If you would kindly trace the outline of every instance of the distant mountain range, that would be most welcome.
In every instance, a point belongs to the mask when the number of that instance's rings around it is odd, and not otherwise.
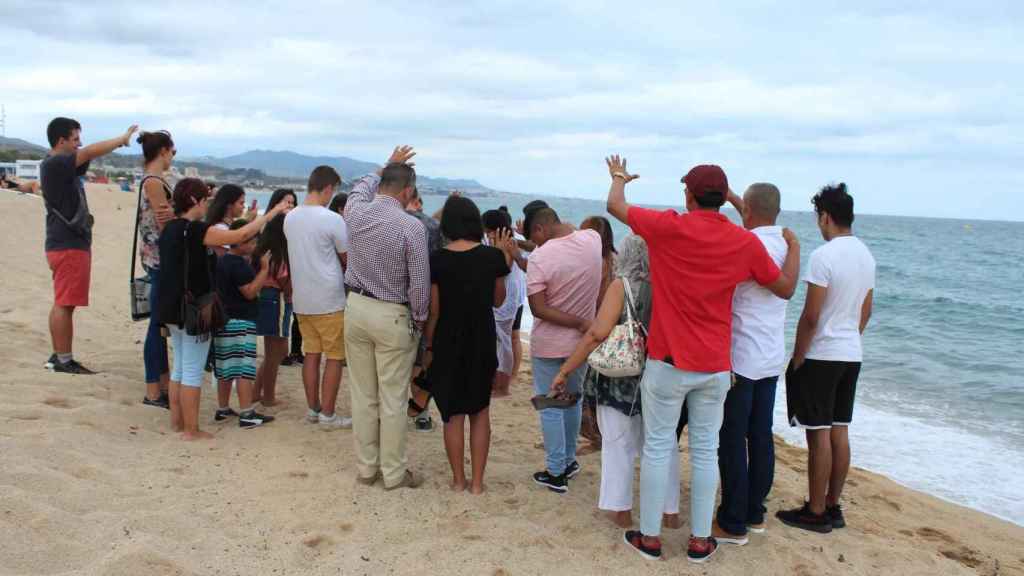
[[[229,169],[258,169],[271,176],[301,180],[305,180],[314,168],[321,165],[333,166],[347,182],[377,170],[381,165],[345,157],[309,156],[290,151],[254,150],[240,154],[221,158],[213,157],[198,157],[190,160]],[[495,191],[471,179],[458,179],[436,178],[418,175],[417,180],[420,185],[437,189],[457,189],[468,192],[489,193]]]
[[[213,166],[247,179],[260,179],[257,172],[261,172],[275,181],[284,179],[294,182],[304,182],[314,168],[321,165],[333,166],[348,182],[379,169],[379,164],[372,163],[345,157],[309,156],[290,151],[254,150],[226,157],[208,157],[178,158],[178,163],[183,166],[194,166],[205,172]],[[432,178],[418,174],[417,182],[424,188],[445,191],[455,189],[472,194],[487,195],[496,192],[473,179]],[[0,151],[19,156],[39,158],[47,153],[49,149],[21,139],[0,137]],[[114,154],[104,159],[104,163],[121,168],[130,168],[141,165],[140,155]]]

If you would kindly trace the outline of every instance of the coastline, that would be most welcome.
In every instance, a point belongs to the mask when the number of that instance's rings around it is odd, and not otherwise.
[[[96,218],[91,306],[76,313],[76,355],[104,374],[92,377],[56,375],[40,368],[50,349],[45,318],[51,301],[50,277],[43,251],[43,203],[11,193],[0,194],[0,209],[7,215],[0,251],[4,273],[0,281],[0,359],[5,367],[0,389],[5,401],[0,406],[0,527],[9,536],[0,551],[0,566],[13,573],[208,574],[225,568],[262,573],[421,573],[424,566],[447,573],[530,574],[543,572],[558,563],[566,574],[657,573],[685,568],[685,529],[665,531],[667,564],[642,562],[620,545],[621,534],[595,510],[601,457],[595,454],[580,457],[584,470],[568,495],[558,496],[532,486],[528,476],[542,460],[536,416],[529,404],[530,374],[527,361],[510,398],[492,402],[492,442],[487,494],[477,498],[447,491],[447,465],[439,432],[409,435],[409,464],[428,478],[422,490],[388,492],[355,484],[351,432],[325,432],[300,423],[304,403],[299,370],[282,368],[279,386],[285,405],[272,410],[280,419],[261,430],[247,431],[210,422],[213,405],[210,385],[203,390],[202,425],[217,436],[211,443],[184,444],[169,432],[164,411],[142,406],[141,343],[145,325],[129,321],[127,285],[136,195],[89,185],[89,202]],[[855,467],[845,499],[850,527],[827,536],[808,535],[770,521],[768,532],[742,548],[726,547],[705,567],[706,573],[851,574],[1024,574],[1024,527],[908,488],[878,474]],[[806,451],[779,441],[771,511],[798,503],[805,490]],[[683,517],[687,512],[688,465],[683,465]],[[347,411],[346,383],[338,402]]]

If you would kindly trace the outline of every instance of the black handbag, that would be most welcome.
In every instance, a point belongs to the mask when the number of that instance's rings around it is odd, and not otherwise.
[[[189,244],[189,231],[193,223],[189,222],[186,226],[184,236],[184,283],[185,281],[182,300],[181,317],[186,333],[193,336],[199,336],[204,341],[227,324],[227,318],[216,290],[208,262],[204,264],[209,281],[210,291],[197,297],[190,290],[189,276],[191,248]]]

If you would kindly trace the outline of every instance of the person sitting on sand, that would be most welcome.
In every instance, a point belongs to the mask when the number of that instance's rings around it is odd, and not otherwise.
[[[256,321],[259,316],[259,294],[269,276],[271,253],[265,251],[259,263],[259,271],[255,272],[249,261],[256,246],[256,237],[250,237],[231,245],[229,251],[218,259],[216,269],[216,288],[227,318],[226,325],[216,332],[213,345],[215,361],[214,370],[220,389],[226,387],[230,390],[232,382],[236,383],[240,410],[237,415],[226,403],[221,404],[215,414],[215,421],[221,421],[231,416],[238,416],[239,428],[254,428],[270,422],[275,418],[255,412],[254,404],[254,382],[257,372],[256,366],[257,348]],[[233,221],[229,227],[232,231],[244,228],[249,222],[241,218]]]
[[[224,230],[210,226],[202,220],[208,208],[209,188],[200,179],[184,178],[176,185],[172,197],[176,218],[166,224],[159,239],[161,269],[159,321],[169,329],[173,354],[173,360],[169,384],[170,421],[172,430],[183,433],[182,437],[187,440],[211,438],[210,434],[199,429],[198,419],[201,390],[205,365],[210,346],[211,333],[187,334],[182,312],[183,301],[187,293],[196,303],[216,289],[213,280],[213,262],[207,247],[240,243],[256,235],[267,221],[286,210],[287,206],[282,203],[238,230]]]
[[[718,454],[722,495],[711,532],[719,543],[745,545],[748,532],[764,532],[765,500],[772,487],[775,462],[772,430],[776,385],[785,363],[784,335],[787,301],[751,280],[737,286],[733,298],[731,356],[734,382],[726,397]],[[742,199],[729,190],[728,200],[741,215],[743,227],[752,232],[765,247],[776,265],[781,267],[789,254],[782,227],[775,225],[780,211],[780,192],[773,184],[757,183],[748,187]]]
[[[826,533],[846,525],[839,502],[850,465],[849,427],[852,421],[856,388],[862,360],[862,335],[871,317],[875,282],[876,263],[870,251],[860,239],[853,235],[854,203],[844,183],[824,187],[812,199],[819,229],[826,243],[812,252],[804,280],[808,287],[804,308],[799,321],[792,359],[786,373],[788,417],[792,426],[805,428],[808,447],[808,469],[809,501],[799,508],[777,512],[776,516],[785,524],[810,531]]]
[[[513,262],[510,273],[504,279],[506,297],[502,305],[494,307],[493,312],[497,338],[498,365],[494,380],[493,393],[494,397],[506,397],[510,395],[510,385],[515,373],[515,350],[513,344],[514,323],[517,317],[521,317],[521,310],[526,296],[526,276],[520,267]],[[512,235],[511,215],[506,211],[490,210],[482,214],[482,222],[488,243],[492,246],[497,246],[501,238]],[[512,256],[518,255],[519,249],[516,245]]]
[[[429,320],[425,331],[427,379],[444,424],[444,444],[453,476],[450,486],[455,491],[465,490],[467,482],[464,467],[465,419],[469,416],[472,471],[470,492],[478,495],[484,491],[484,475],[490,443],[489,405],[497,363],[495,352],[496,341],[493,307],[502,305],[506,297],[505,280],[512,262],[511,231],[507,230],[497,238],[497,247],[482,245],[483,231],[480,213],[471,199],[453,195],[445,203],[440,230],[450,242],[431,256],[431,303]]]
[[[288,214],[284,223],[292,285],[293,308],[298,317],[303,339],[303,381],[307,404],[306,420],[328,429],[347,429],[352,427],[351,418],[336,414],[336,403],[346,357],[344,343],[344,319],[347,300],[343,281],[349,243],[346,224],[342,216],[326,208],[342,179],[334,168],[325,165],[314,168],[310,175],[304,202]],[[321,380],[321,357],[325,357],[323,375]]]
[[[626,160],[613,156],[605,160],[612,180],[607,203],[608,211],[647,241],[650,257],[653,314],[648,342],[648,358],[641,383],[645,433],[641,471],[640,530],[626,531],[623,537],[628,546],[650,560],[662,556],[660,535],[670,457],[676,443],[675,433],[683,403],[687,404],[691,478],[690,536],[686,558],[695,564],[707,561],[719,546],[711,533],[718,477],[717,450],[725,398],[730,386],[731,299],[736,286],[751,278],[781,297],[789,298],[794,291],[799,265],[796,237],[787,231],[789,255],[781,272],[755,235],[731,223],[719,210],[725,202],[729,184],[723,169],[714,165],[696,166],[683,179],[687,212],[683,214],[631,206],[625,199],[625,185],[636,177],[626,172]]]
[[[73,317],[76,308],[88,306],[90,286],[93,217],[90,213],[84,188],[81,179],[90,161],[106,155],[121,147],[128,147],[137,126],[133,125],[121,136],[82,147],[81,142],[81,126],[75,119],[59,117],[52,120],[47,127],[47,138],[52,150],[39,166],[42,195],[46,209],[45,249],[47,261],[52,272],[54,292],[54,302],[49,315],[49,326],[53,351],[44,366],[55,372],[77,374],[95,374],[75,360],[73,354]]]
[[[252,260],[254,266],[259,264],[264,255],[269,255],[269,267],[268,276],[260,292],[257,326],[257,335],[264,337],[264,357],[257,370],[255,385],[254,399],[266,407],[274,406],[276,402],[276,385],[279,367],[288,353],[288,340],[293,313],[291,298],[291,278],[289,272],[287,242],[283,228],[286,215],[279,214],[266,225],[260,235]]]
[[[633,487],[635,463],[643,447],[643,425],[639,392],[640,376],[615,378],[608,377],[591,370],[592,380],[589,384],[596,403],[596,417],[604,437],[601,446],[601,478],[598,508],[609,512],[613,521],[622,528],[632,527]],[[646,327],[650,323],[651,307],[651,292],[648,255],[645,241],[640,236],[630,235],[625,238],[613,274],[617,276],[609,285],[596,318],[572,354],[562,365],[552,385],[553,392],[560,393],[564,388],[569,374],[585,364],[589,356],[609,335],[616,325],[624,323],[627,318],[627,306],[632,306],[631,315]],[[668,471],[668,488],[664,511],[664,525],[672,527],[679,527],[679,492],[680,477],[679,452],[676,448],[670,455]],[[626,282],[629,286],[630,298],[626,298]]]
[[[535,323],[531,332],[531,349],[535,395],[547,395],[560,367],[589,328],[595,316],[601,280],[601,236],[593,230],[575,230],[572,225],[561,222],[556,212],[548,207],[528,213],[524,226],[536,248],[530,256],[527,272],[527,293]],[[568,492],[568,481],[581,471],[575,456],[580,426],[580,402],[567,408],[546,408],[539,411],[545,451],[545,470],[533,474],[534,482],[558,493]],[[565,389],[569,394],[580,395],[585,367],[581,366],[567,377]]]
[[[143,147],[144,175],[139,184],[140,210],[138,229],[142,265],[148,276],[150,285],[149,302],[151,312],[159,308],[159,281],[160,269],[158,241],[163,228],[174,216],[171,200],[172,189],[163,176],[170,168],[177,150],[169,132],[164,131],[142,132],[136,141]],[[144,369],[146,388],[146,394],[142,402],[146,405],[169,409],[167,388],[169,379],[169,366],[166,338],[163,334],[156,314],[150,313],[143,351]]]

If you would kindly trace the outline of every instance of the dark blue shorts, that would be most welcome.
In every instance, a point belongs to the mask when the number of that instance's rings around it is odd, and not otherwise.
[[[290,336],[290,330],[292,314],[292,303],[286,302],[282,291],[276,288],[263,287],[259,296],[259,314],[256,329],[256,335],[286,338]]]

